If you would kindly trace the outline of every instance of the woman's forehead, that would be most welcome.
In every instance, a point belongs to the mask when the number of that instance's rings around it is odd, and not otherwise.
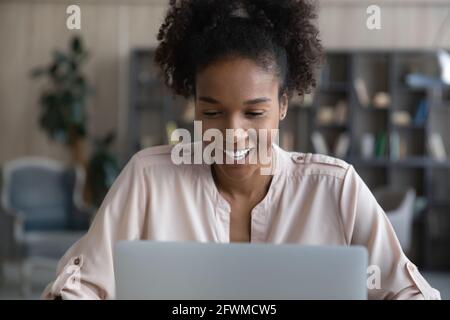
[[[278,90],[279,81],[275,73],[261,67],[250,59],[237,58],[233,59],[229,59],[214,63],[206,67],[197,74],[196,80],[197,94],[205,93],[225,95],[233,94],[233,95],[264,94],[276,94]]]

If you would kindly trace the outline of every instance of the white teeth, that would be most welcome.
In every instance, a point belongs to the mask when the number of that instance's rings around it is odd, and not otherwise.
[[[249,147],[248,149],[238,150],[235,152],[227,150],[224,150],[225,153],[230,157],[236,160],[240,160],[244,158],[248,153],[250,151]]]

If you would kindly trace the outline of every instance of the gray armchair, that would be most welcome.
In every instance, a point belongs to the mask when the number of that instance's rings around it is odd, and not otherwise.
[[[408,252],[411,247],[411,240],[414,211],[416,196],[416,192],[413,188],[395,189],[387,187],[383,187],[374,191],[374,194],[381,207],[384,209],[387,216],[392,225],[404,252]]]
[[[2,179],[0,215],[0,273],[3,261],[12,261],[20,263],[21,279],[21,289],[24,296],[29,295],[31,288],[30,276],[34,267],[47,267],[54,268],[57,261],[73,243],[79,239],[88,229],[93,210],[89,210],[83,205],[82,196],[82,191],[84,187],[85,175],[81,168],[65,166],[55,161],[42,158],[23,158],[6,163],[3,167],[2,174]]]

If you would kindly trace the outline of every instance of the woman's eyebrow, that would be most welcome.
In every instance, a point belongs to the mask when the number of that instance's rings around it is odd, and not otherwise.
[[[262,97],[260,98],[259,98],[248,100],[243,103],[246,105],[250,105],[266,102],[271,101],[271,99],[270,98]]]
[[[247,105],[252,105],[265,102],[271,101],[271,99],[266,97],[260,97],[262,98],[258,98],[244,101],[244,104]],[[201,101],[213,104],[219,104],[220,102],[210,97],[202,96],[201,96],[198,98],[200,102]]]
[[[197,100],[213,104],[219,104],[219,101],[216,100],[210,97],[202,96],[201,96],[197,98],[199,99]]]

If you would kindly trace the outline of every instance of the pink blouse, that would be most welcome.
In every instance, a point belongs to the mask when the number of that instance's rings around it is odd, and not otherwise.
[[[230,204],[219,194],[212,177],[211,168],[208,164],[174,165],[171,160],[171,146],[159,146],[143,150],[134,155],[114,183],[99,209],[87,234],[74,244],[60,260],[55,281],[49,284],[42,294],[42,298],[51,299],[58,297],[65,299],[115,299],[115,288],[113,261],[113,248],[116,241],[145,239],[167,241],[230,242]],[[440,293],[431,287],[403,252],[388,218],[352,165],[335,158],[317,154],[288,152],[274,145],[275,169],[271,185],[265,197],[251,212],[251,243],[294,243],[306,245],[364,245],[369,252],[369,265],[379,266],[381,280],[379,288],[368,289],[369,299],[440,299]]]

